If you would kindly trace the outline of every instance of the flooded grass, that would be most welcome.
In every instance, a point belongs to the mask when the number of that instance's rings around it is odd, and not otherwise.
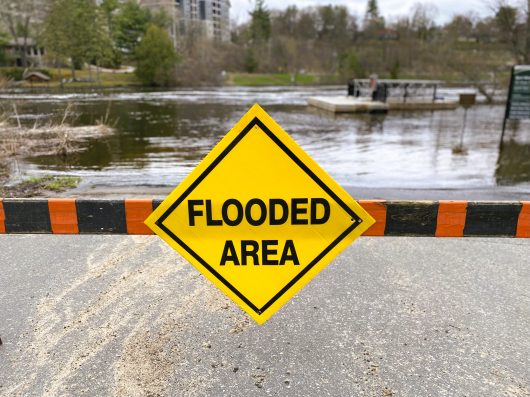
[[[81,177],[71,176],[62,176],[47,175],[43,176],[30,178],[19,183],[7,186],[0,186],[0,197],[9,197],[24,198],[42,196],[51,193],[59,193],[77,187],[81,180]],[[0,183],[2,178],[0,174]]]
[[[64,191],[68,189],[75,188],[79,183],[81,179],[80,177],[68,176],[55,176],[49,175],[47,176],[31,178],[21,184],[26,185],[36,185],[41,187],[44,189],[57,192]]]

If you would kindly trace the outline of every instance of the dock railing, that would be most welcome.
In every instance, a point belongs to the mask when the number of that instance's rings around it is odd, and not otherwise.
[[[397,98],[401,99],[403,103],[406,103],[408,98],[412,97],[428,99],[435,103],[439,86],[444,82],[440,80],[423,80],[401,79],[378,79],[377,84],[386,85],[388,97]],[[353,79],[353,83],[355,86],[354,92],[358,92],[359,96],[366,97],[371,96],[370,79]]]

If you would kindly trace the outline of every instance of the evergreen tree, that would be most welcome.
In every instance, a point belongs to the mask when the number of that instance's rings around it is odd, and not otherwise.
[[[368,0],[366,12],[364,22],[364,33],[367,38],[375,38],[380,30],[384,27],[385,23],[384,19],[380,14],[379,8],[376,0]]]
[[[377,0],[368,0],[366,14],[365,18],[367,19],[365,20],[376,20],[380,18],[379,7],[378,8]]]
[[[138,1],[134,0],[129,0],[113,9],[115,0],[105,0],[101,6],[106,5],[105,12],[107,16],[110,8],[111,30],[114,44],[116,49],[122,53],[125,57],[133,58],[136,49],[151,24],[155,25],[163,29],[168,29],[171,25],[171,19],[162,8],[161,12],[153,13],[147,8],[139,5]]]
[[[137,61],[136,76],[146,85],[160,86],[169,85],[173,82],[175,75],[175,67],[179,59],[176,53],[171,40],[166,31],[155,25],[150,25],[145,35],[135,51],[135,57]]]
[[[142,39],[147,29],[151,22],[152,17],[149,9],[140,6],[136,0],[129,0],[120,7],[118,12],[113,19],[113,31],[115,46],[126,56],[133,56],[136,48]]]
[[[251,39],[256,42],[264,42],[268,41],[271,35],[271,29],[270,12],[266,9],[264,4],[264,0],[256,0],[254,11],[250,12],[251,19],[250,26],[250,31]]]

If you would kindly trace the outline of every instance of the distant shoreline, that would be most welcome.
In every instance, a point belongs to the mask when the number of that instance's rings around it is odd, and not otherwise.
[[[32,83],[25,81],[14,81],[2,90],[17,88],[30,89],[63,89],[67,90],[88,89],[103,89],[124,88],[147,89],[189,89],[212,86],[213,84],[185,85],[162,87],[142,85],[133,73],[120,71],[102,71],[98,73],[87,69],[76,71],[76,77],[80,80],[61,84],[61,80],[69,81],[71,77],[69,69],[42,68],[52,77],[50,82]],[[346,87],[348,78],[333,74],[311,73],[300,73],[296,74],[284,73],[236,73],[228,72],[219,78],[220,83],[213,86],[220,87],[224,86],[235,87],[264,87],[277,86],[281,87],[314,86],[334,85]],[[474,82],[457,80],[434,76],[406,76],[400,76],[400,79],[438,79],[443,81],[443,87],[472,86]],[[507,83],[497,82],[496,86],[508,88]],[[2,73],[4,68],[0,68],[0,77]]]

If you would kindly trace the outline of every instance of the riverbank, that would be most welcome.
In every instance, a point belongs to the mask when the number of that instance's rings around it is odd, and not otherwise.
[[[10,85],[22,88],[55,89],[62,88],[72,89],[97,87],[104,88],[135,87],[141,87],[142,83],[137,79],[134,73],[134,68],[130,67],[122,70],[100,69],[99,73],[95,68],[76,71],[76,80],[72,78],[70,69],[60,68],[50,68],[43,71],[50,77],[50,81],[44,82],[12,81]],[[305,86],[329,84],[341,84],[345,83],[339,76],[307,73],[301,74],[277,73],[225,73],[221,80],[225,82],[221,85],[230,86],[255,87],[264,86]],[[0,74],[13,74],[12,69],[0,68]],[[23,71],[19,68],[16,73],[19,80],[22,75]]]
[[[66,88],[71,89],[78,89],[98,87],[105,88],[132,87],[142,87],[141,83],[136,77],[134,73],[134,68],[128,67],[127,68],[114,70],[100,68],[99,71],[95,68],[76,70],[76,74],[75,81],[72,77],[71,70],[64,68],[45,68],[41,71],[51,79],[48,81],[33,82],[21,80],[24,72],[23,68],[0,68],[0,74],[11,80],[7,87],[50,89]]]
[[[129,66],[122,69],[108,69],[91,67],[81,70],[76,70],[76,76],[75,81],[72,77],[70,69],[62,68],[44,68],[40,71],[51,78],[48,82],[30,82],[21,80],[24,72],[23,68],[0,68],[0,75],[10,79],[9,87],[48,89],[67,88],[67,89],[98,88],[142,87],[142,83],[137,78],[134,73],[134,67]],[[221,86],[258,87],[277,86],[281,87],[296,86],[345,85],[347,79],[337,74],[306,73],[257,73],[223,72],[223,76],[219,80],[223,82]],[[447,87],[460,86],[473,83],[452,79],[450,75],[442,79]],[[507,77],[502,76],[502,84],[496,83],[499,87],[507,86]],[[172,88],[192,88],[190,86],[169,87]],[[416,76],[403,76],[413,80]]]
[[[41,125],[34,124],[32,129],[21,124],[18,115],[3,115],[0,121],[0,197],[17,197],[21,198],[43,196],[51,196],[75,187],[79,184],[80,178],[75,176],[61,175],[48,175],[33,177],[20,181],[11,180],[10,164],[24,158],[43,156],[54,156],[64,160],[76,153],[80,153],[85,149],[84,144],[88,139],[101,138],[112,134],[112,129],[102,123],[92,126],[72,126],[64,122],[70,116],[67,108],[64,115],[63,122],[55,125],[51,124]],[[17,125],[12,125],[12,118],[17,119]]]
[[[315,85],[338,84],[342,84],[345,82],[339,76],[331,75],[305,73],[301,74],[277,73],[262,74],[256,73],[228,73],[225,81],[225,85],[232,86],[257,87],[262,86],[280,86]]]
[[[9,174],[0,170],[0,198],[22,198],[45,197],[56,197],[61,193],[76,187],[80,180],[80,177],[68,176],[54,176],[34,177],[13,185],[5,185],[9,180]]]

